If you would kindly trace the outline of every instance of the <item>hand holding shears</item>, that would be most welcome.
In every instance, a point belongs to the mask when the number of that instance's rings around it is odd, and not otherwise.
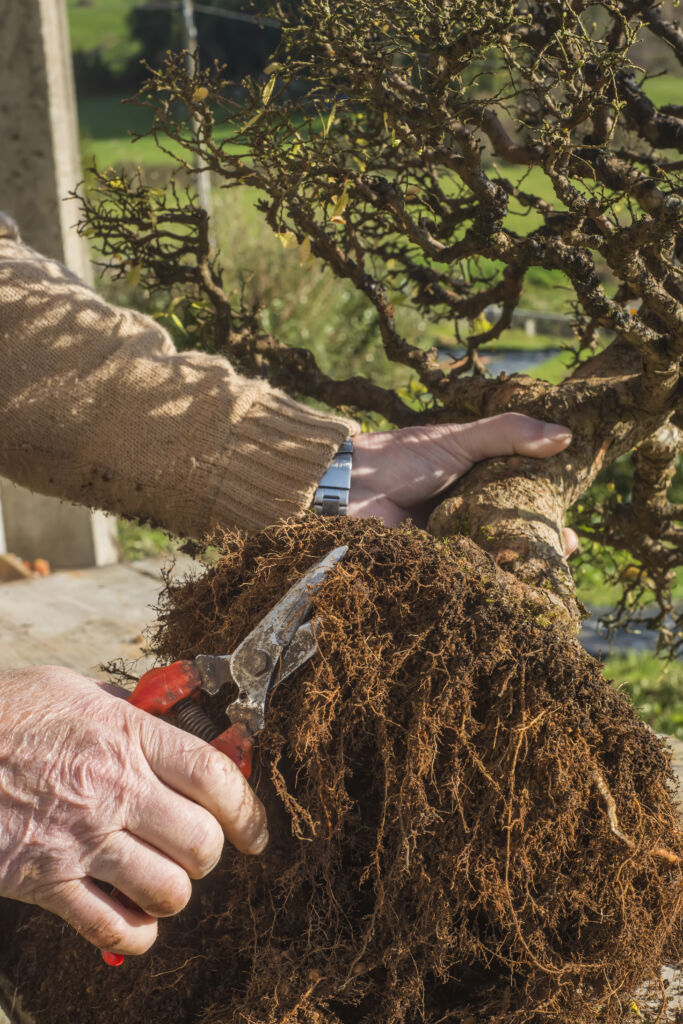
[[[345,557],[348,548],[343,546],[335,549],[318,562],[299,579],[230,655],[198,655],[194,659],[177,661],[170,665],[152,669],[141,677],[128,702],[157,716],[172,715],[178,725],[205,740],[232,759],[246,778],[251,776],[254,738],[264,728],[267,700],[274,686],[286,679],[317,651],[317,623],[311,620],[314,594],[337,564]],[[237,686],[237,697],[225,708],[230,725],[225,729],[218,728],[197,701],[203,692],[214,697],[227,685]],[[118,966],[125,960],[122,954],[102,952],[103,959],[111,966]]]

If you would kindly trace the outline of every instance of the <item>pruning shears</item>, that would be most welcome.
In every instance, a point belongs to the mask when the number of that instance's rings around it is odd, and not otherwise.
[[[264,728],[268,697],[276,685],[290,676],[316,653],[319,622],[311,620],[313,596],[339,562],[345,557],[349,547],[341,546],[331,551],[304,573],[231,654],[218,656],[201,654],[190,660],[182,660],[150,670],[141,677],[128,701],[135,706],[157,716],[172,715],[176,724],[208,742],[233,760],[247,780],[251,775],[254,737]],[[197,701],[201,694],[216,696],[227,684],[237,687],[237,697],[224,708],[230,724],[226,730],[217,726]],[[125,960],[122,954],[102,951],[103,960],[111,966],[118,966]]]

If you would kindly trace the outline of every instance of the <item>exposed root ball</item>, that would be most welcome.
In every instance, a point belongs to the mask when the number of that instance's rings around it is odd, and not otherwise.
[[[111,972],[85,943],[42,915],[26,927],[11,968],[40,1024],[67,1021],[221,1024],[408,1024],[620,1021],[626,998],[642,980],[653,977],[681,934],[683,842],[670,796],[671,778],[666,750],[575,641],[556,633],[539,610],[510,595],[505,578],[473,544],[444,545],[415,530],[386,530],[377,522],[306,519],[249,539],[227,536],[222,560],[200,580],[168,588],[155,646],[162,660],[230,650],[312,562],[340,542],[351,545],[348,557],[316,599],[323,623],[319,655],[274,693],[257,757],[256,786],[269,811],[271,844],[256,860],[227,851],[219,870],[199,885],[188,911],[160,925],[162,939],[150,955]]]

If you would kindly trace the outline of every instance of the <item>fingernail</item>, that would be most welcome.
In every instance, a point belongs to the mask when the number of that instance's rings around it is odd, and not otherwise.
[[[269,840],[269,834],[268,827],[265,825],[263,829],[256,840],[252,845],[249,852],[256,855],[261,853],[267,845]]]
[[[543,429],[544,437],[555,442],[563,442],[567,444],[571,442],[573,436],[571,431],[565,426],[552,423],[545,423]]]

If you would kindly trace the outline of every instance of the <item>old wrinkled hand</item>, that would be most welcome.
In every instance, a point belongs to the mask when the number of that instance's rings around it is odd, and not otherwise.
[[[0,895],[34,904],[58,914],[97,947],[133,954],[145,952],[156,939],[157,918],[177,914],[189,900],[192,879],[204,876],[219,862],[224,836],[242,852],[258,854],[268,841],[264,810],[235,765],[208,744],[135,708],[92,681],[63,668],[41,667],[0,674]],[[141,909],[128,907],[110,893],[113,886]]]

